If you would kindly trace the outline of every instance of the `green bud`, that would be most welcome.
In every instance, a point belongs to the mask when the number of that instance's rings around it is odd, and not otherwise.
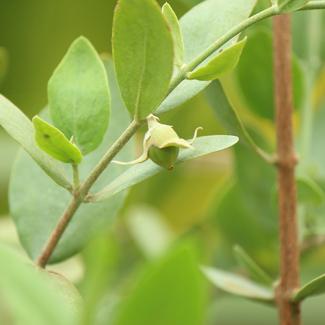
[[[177,159],[179,152],[179,148],[174,146],[164,148],[160,149],[156,147],[152,146],[149,150],[148,153],[148,157],[154,162],[158,165],[169,170],[172,170]]]
[[[187,141],[179,137],[175,131],[172,126],[160,123],[159,118],[151,114],[147,117],[148,126],[148,130],[144,137],[143,146],[143,152],[141,156],[135,160],[130,162],[125,162],[113,161],[114,163],[125,165],[141,163],[149,158],[158,165],[163,167],[169,170],[173,169],[179,153],[179,148],[189,149],[193,148],[192,145],[196,138],[198,130],[202,129],[201,127],[197,128],[194,135],[193,140]]]

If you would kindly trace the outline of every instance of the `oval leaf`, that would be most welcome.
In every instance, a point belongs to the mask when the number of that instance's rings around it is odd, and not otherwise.
[[[215,57],[205,65],[188,74],[187,77],[189,79],[195,79],[204,81],[205,80],[214,80],[219,78],[225,74],[231,71],[235,68],[238,63],[243,49],[246,43],[246,37],[244,39],[230,46],[223,51]]]
[[[202,270],[206,277],[218,288],[226,292],[239,296],[253,300],[266,303],[274,303],[274,295],[273,291],[268,288],[259,285],[243,277],[214,268],[210,267],[203,267]]]
[[[119,192],[139,183],[152,176],[164,170],[163,168],[148,160],[143,163],[131,167],[122,174],[98,193],[91,197],[91,201],[101,201],[106,200]],[[192,159],[196,158],[231,147],[238,142],[238,138],[234,136],[218,135],[213,136],[198,137],[193,144],[194,149],[186,149],[181,151],[176,164]]]
[[[34,138],[34,130],[33,125],[31,122],[17,107],[0,94],[0,124],[14,140],[18,142],[23,148],[50,177],[59,185],[67,189],[71,189],[71,185],[67,179],[62,165],[44,153],[37,145]]]
[[[77,324],[77,317],[68,300],[46,274],[37,269],[15,251],[5,246],[0,245],[0,261],[1,265],[0,272],[0,295],[5,303],[5,307],[9,307],[9,312],[13,322],[9,322],[9,324],[57,325],[57,324],[68,325]],[[2,318],[0,314],[0,320],[1,324],[8,324],[7,322],[1,322]]]
[[[50,79],[48,85],[48,97],[51,116],[55,126],[61,130],[69,140],[73,136],[76,143],[83,153],[86,154],[96,149],[102,141],[108,126],[110,111],[110,96],[107,77],[103,64],[95,50],[89,41],[85,37],[80,37],[72,43],[67,53],[59,65]]]
[[[322,275],[314,279],[305,285],[296,292],[293,297],[293,301],[298,302],[299,302],[309,297],[320,295],[325,293],[325,274]]]
[[[180,24],[184,42],[185,52],[185,63],[189,63],[205,50],[213,43],[229,31],[230,29],[239,24],[248,17],[256,4],[256,0],[238,0],[234,1],[224,0],[206,0],[194,7],[180,19]],[[182,104],[196,95],[209,85],[209,81],[185,80],[174,89],[158,108],[158,112],[161,113],[172,109]],[[223,47],[224,49],[232,43],[229,42]],[[236,36],[233,41],[237,39]]]
[[[117,320],[116,325],[142,325],[146,324],[165,325],[198,325],[203,324],[203,305],[204,307],[202,281],[193,249],[186,247],[178,247],[166,256],[154,264],[149,266],[139,280],[134,289],[127,298],[123,300]]]
[[[69,141],[62,132],[50,124],[46,122],[37,116],[33,118],[33,122],[35,130],[35,137],[36,141],[40,148],[54,158],[61,161],[66,163],[79,164],[82,159],[82,155],[78,147]]]
[[[173,37],[174,45],[174,56],[175,64],[180,67],[184,62],[184,45],[183,38],[178,19],[176,14],[170,5],[166,2],[163,6],[162,8],[162,12],[170,28]]]
[[[243,248],[238,245],[234,247],[234,253],[236,258],[240,265],[244,267],[248,272],[251,278],[256,281],[266,285],[271,286],[273,282],[272,278],[245,252]]]
[[[143,119],[156,109],[167,93],[173,70],[173,40],[167,24],[157,4],[154,0],[120,0],[117,5],[113,25],[113,53],[117,76],[123,99],[131,115],[139,119]]]
[[[38,256],[54,227],[71,199],[71,195],[58,187],[42,174],[33,161],[22,152],[18,158],[13,168],[10,183],[10,211],[17,228],[21,243],[30,256],[34,259]],[[99,204],[83,204],[69,224],[54,253],[50,262],[52,263],[60,261],[76,253],[88,242],[91,237],[109,225],[123,203],[125,196],[121,193],[112,199]],[[114,77],[114,72],[111,66],[109,72],[112,94],[113,107],[112,126],[105,136],[103,143],[96,151],[85,157],[79,167],[81,181],[87,176],[110,146],[116,140],[129,124],[129,117],[123,104]],[[98,191],[124,171],[126,167],[113,165],[100,176],[93,189]],[[132,153],[132,142],[120,152],[117,159],[124,160],[128,159]],[[71,174],[71,168],[67,164],[66,168]]]

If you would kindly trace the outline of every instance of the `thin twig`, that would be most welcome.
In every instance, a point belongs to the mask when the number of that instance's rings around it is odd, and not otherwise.
[[[277,291],[277,301],[279,309],[279,316],[282,325],[300,325],[300,308],[299,304],[292,303],[291,298],[293,291],[299,287],[299,253],[297,217],[296,208],[296,195],[295,168],[297,161],[294,149],[294,144],[292,128],[293,97],[292,94],[292,57],[291,20],[289,15],[282,15],[274,18],[274,61],[275,83],[276,121],[277,155],[278,185],[280,248],[280,281]]]
[[[90,189],[95,182],[111,161],[130,139],[135,133],[141,125],[143,123],[134,120],[110,148],[93,170],[85,181],[80,187],[79,190],[75,191],[69,205],[59,220],[55,228],[51,234],[36,262],[38,266],[44,268],[48,262],[52,254],[70,221],[84,200]]]

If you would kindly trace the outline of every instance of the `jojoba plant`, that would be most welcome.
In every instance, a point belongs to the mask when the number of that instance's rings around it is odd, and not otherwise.
[[[0,126],[23,147],[13,167],[10,186],[10,213],[15,222],[22,246],[37,267],[30,268],[23,263],[20,270],[20,258],[5,248],[0,248],[0,257],[5,265],[0,272],[0,282],[4,287],[4,295],[10,296],[10,288],[3,285],[15,277],[21,278],[26,271],[39,287],[46,286],[33,296],[40,302],[44,292],[50,292],[48,301],[61,308],[61,312],[46,317],[42,324],[80,324],[80,308],[73,308],[47,282],[47,272],[36,273],[50,264],[63,261],[80,252],[102,228],[109,224],[124,203],[126,190],[160,172],[180,168],[179,163],[229,148],[240,140],[266,165],[275,167],[278,173],[279,228],[280,236],[280,273],[278,280],[274,279],[255,262],[243,248],[236,246],[234,253],[250,279],[223,271],[210,266],[199,266],[189,245],[181,245],[150,269],[151,276],[144,277],[134,295],[124,303],[111,324],[153,324],[153,316],[158,307],[150,297],[160,283],[168,283],[169,274],[180,280],[170,291],[170,305],[177,305],[178,293],[184,302],[177,313],[166,310],[162,321],[155,319],[156,324],[182,325],[203,324],[202,297],[198,282],[202,274],[221,290],[252,300],[272,305],[279,309],[280,324],[300,324],[300,303],[307,297],[323,293],[325,277],[321,276],[301,287],[299,277],[299,253],[295,171],[297,160],[294,148],[292,125],[293,94],[290,17],[294,12],[321,9],[325,8],[325,1],[287,0],[274,0],[261,10],[255,10],[256,0],[206,0],[193,7],[179,20],[171,5],[167,3],[160,7],[155,0],[118,0],[114,15],[112,41],[112,57],[100,56],[89,40],[84,37],[76,38],[48,81],[48,106],[30,121],[10,100],[0,95]],[[274,15],[274,69],[276,116],[275,124],[277,144],[276,154],[270,154],[260,147],[249,132],[228,99],[219,81],[235,69],[249,40],[249,36],[240,36],[247,28]],[[219,118],[227,131],[234,135],[218,135],[196,136],[201,127],[197,127],[191,140],[182,139],[175,130],[181,132],[182,125],[166,125],[164,113],[173,110],[205,90],[210,98],[215,96]],[[134,158],[134,139],[144,129],[142,154]],[[311,183],[303,182],[303,186],[314,193]],[[74,299],[81,305],[80,297],[74,292]],[[147,310],[140,307],[145,301]]]

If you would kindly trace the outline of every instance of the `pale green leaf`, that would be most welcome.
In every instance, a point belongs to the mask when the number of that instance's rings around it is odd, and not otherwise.
[[[238,136],[241,142],[248,144],[252,141],[250,136],[240,118],[233,106],[229,101],[220,82],[218,81],[213,81],[205,91],[209,102],[219,121],[224,127],[227,131],[234,135]]]
[[[14,165],[10,183],[10,210],[15,222],[22,245],[33,259],[37,257],[66,207],[71,199],[71,195],[50,182],[40,171],[33,161],[25,154],[21,153]],[[125,195],[121,193],[110,200],[97,204],[83,204],[79,209],[70,223],[54,252],[51,262],[61,261],[77,252],[96,234],[108,227],[124,201]],[[112,123],[110,129],[106,134],[103,142],[97,150],[84,158],[79,167],[81,182],[87,176],[110,146],[129,125],[129,118],[126,110],[122,102],[114,76],[114,69],[110,65],[109,72],[112,95]],[[102,189],[107,184],[120,175],[126,168],[123,166],[111,165],[101,176],[93,187],[94,191]],[[133,151],[131,142],[118,154],[117,159],[122,160],[128,159]],[[65,169],[71,173],[71,167],[67,165]]]
[[[43,120],[37,116],[33,117],[33,122],[35,130],[35,138],[37,143],[41,149],[54,158],[61,161],[65,163],[79,164],[82,159],[82,155],[78,147],[68,140],[62,132],[50,124]]]
[[[63,132],[69,140],[73,136],[76,143],[83,153],[86,154],[96,149],[102,141],[107,129],[110,115],[110,95],[106,73],[103,64],[95,50],[89,41],[85,37],[81,37],[73,42],[65,56],[54,72],[48,83],[48,94],[50,113],[55,126]]]
[[[320,295],[325,293],[325,274],[323,274],[304,285],[303,287],[296,291],[292,299],[296,302],[299,302],[309,297]]]
[[[273,282],[272,278],[247,254],[242,247],[241,247],[237,245],[234,248],[234,253],[236,258],[239,263],[249,274],[252,279],[256,281],[266,285],[271,286]]]
[[[156,258],[162,255],[170,246],[174,239],[174,235],[172,230],[159,212],[159,211],[147,206],[141,205],[131,209],[127,216],[127,223],[128,229],[138,247],[140,248],[142,253],[149,259]]]
[[[193,79],[205,81],[218,79],[227,73],[228,73],[234,69],[238,63],[243,49],[246,43],[246,37],[244,39],[230,46],[224,50],[219,54],[212,59],[205,65],[200,67],[192,72],[188,73],[187,78],[189,79]]]
[[[112,44],[113,42],[113,55],[118,81],[125,104],[132,116],[141,119],[147,116],[156,109],[167,94],[168,89],[173,70],[173,40],[167,24],[157,4],[154,0],[119,0],[114,18]]]
[[[37,145],[34,138],[34,130],[33,125],[29,119],[12,103],[0,94],[0,124],[12,138],[20,144],[23,148],[37,163],[56,183],[65,188],[70,189],[71,186],[65,175],[63,167],[60,163],[56,161],[43,152]]]
[[[42,325],[46,324],[53,325],[70,325],[77,324],[75,311],[71,307],[61,290],[58,289],[53,281],[49,281],[48,275],[39,270],[28,261],[13,250],[3,245],[0,245],[0,261],[1,265],[0,272],[0,297],[5,301],[5,307],[8,307],[10,316],[16,322],[13,324],[25,324]],[[0,315],[0,322],[1,320],[3,315]]]
[[[273,291],[269,288],[259,285],[243,277],[211,267],[202,267],[203,272],[209,281],[215,285],[219,289],[229,293],[249,299],[261,302],[268,303],[274,303],[274,295]]]
[[[278,0],[277,3],[279,8],[281,12],[289,12],[297,10],[304,6],[310,0]]]
[[[172,8],[169,3],[166,2],[163,6],[162,8],[162,12],[170,28],[173,37],[174,45],[174,56],[175,64],[180,67],[184,62],[184,45],[183,38],[178,19],[176,14]]]
[[[139,183],[152,176],[164,170],[163,168],[148,160],[145,162],[131,167],[122,174],[98,193],[91,197],[91,201],[101,201],[106,200],[118,193],[134,185]],[[196,158],[218,151],[223,150],[232,146],[238,142],[238,138],[234,136],[218,135],[213,136],[198,137],[193,144],[194,149],[187,149],[181,150],[176,164],[192,159]]]
[[[180,19],[180,24],[184,42],[185,52],[185,64],[192,61],[212,44],[225,34],[231,29],[239,24],[249,16],[255,5],[256,0],[238,0],[234,1],[224,0],[206,0],[194,7]],[[209,85],[209,81],[188,80],[184,80],[171,92],[158,109],[159,113],[168,111],[182,104],[196,95]],[[233,43],[239,37],[235,37],[231,42],[229,42],[222,47],[224,49]]]
[[[178,247],[166,256],[154,264],[148,267],[137,283],[134,289],[122,303],[117,319],[116,325],[143,325],[147,324],[164,325],[199,325],[203,324],[203,292],[202,281],[195,255],[190,247]]]

